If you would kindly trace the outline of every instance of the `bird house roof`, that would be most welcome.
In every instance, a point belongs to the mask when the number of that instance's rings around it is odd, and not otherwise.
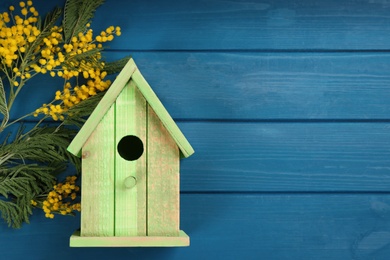
[[[82,148],[87,140],[111,106],[116,100],[122,90],[131,79],[138,88],[150,106],[159,118],[178,146],[183,156],[188,157],[195,152],[185,137],[167,111],[152,89],[138,69],[133,59],[130,59],[115,80],[94,110],[91,114],[88,119],[68,147],[68,151],[75,155],[80,156]]]

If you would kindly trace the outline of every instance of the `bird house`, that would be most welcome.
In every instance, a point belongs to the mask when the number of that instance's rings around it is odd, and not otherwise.
[[[70,238],[70,246],[77,247],[95,247],[158,246],[189,246],[189,237],[179,229],[179,179],[180,171],[179,166],[180,158],[190,157],[194,151],[189,143],[140,72],[132,59],[130,59],[73,140],[67,149],[72,153],[82,157],[81,205],[82,205],[80,230],[75,232]]]

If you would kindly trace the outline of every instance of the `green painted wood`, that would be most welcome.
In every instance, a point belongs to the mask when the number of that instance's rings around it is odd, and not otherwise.
[[[125,177],[124,184],[125,188],[129,189],[134,188],[137,183],[137,179],[135,177],[131,176],[130,176],[126,178]]]
[[[78,146],[83,144],[94,131],[94,126],[105,114],[105,109],[110,107],[114,102],[115,132],[113,132],[116,147],[125,136],[137,136],[145,145],[146,154],[137,160],[132,161],[122,157],[117,150],[114,157],[115,187],[114,198],[115,202],[114,211],[114,236],[162,235],[177,236],[179,229],[179,160],[180,156],[179,147],[184,158],[190,156],[194,151],[178,127],[141,74],[136,68],[135,62],[131,59],[127,64],[104,97],[73,141],[69,147],[70,152],[78,153]],[[131,177],[138,183],[131,189],[125,182]],[[146,116],[146,102],[150,105],[149,114]],[[134,80],[129,80],[134,72],[138,72]],[[146,136],[147,128],[152,130]],[[152,110],[158,109],[156,113]]]
[[[77,135],[75,137],[67,149],[73,154],[78,155],[83,144],[92,132],[107,110],[115,101],[117,97],[132,76],[136,84],[147,101],[156,112],[167,128],[169,132],[177,143],[184,157],[189,157],[195,152],[185,137],[167,111],[137,68],[133,59],[130,59],[107,92],[99,103]]]
[[[132,76],[132,79],[140,90],[150,106],[151,106],[166,128],[179,147],[181,152],[184,157],[190,157],[194,152],[194,150],[188,141],[178,127],[163,105],[154,92],[148,83],[142,75],[139,70],[136,70]]]
[[[177,236],[179,231],[179,170],[179,166],[180,152],[175,142],[153,109],[149,105],[148,110],[148,134],[147,138],[148,142],[147,147],[148,156],[147,167],[148,171],[147,192],[147,206],[148,210],[147,215],[147,235],[152,236]]]
[[[114,153],[115,155],[114,138],[114,108],[110,108],[102,120],[90,136],[84,146],[82,152],[82,186],[81,203],[82,207],[81,222],[81,236],[114,236]]]
[[[146,235],[146,159],[147,157],[145,152],[136,160],[131,161],[125,160],[116,150],[115,160],[115,236],[129,236]],[[132,82],[125,86],[115,102],[115,144],[117,145],[123,137],[130,135],[137,136],[145,145],[147,141],[146,130],[146,101]],[[126,179],[133,176],[137,182],[134,188],[128,189],[125,184]],[[134,147],[125,147],[130,150]]]
[[[75,155],[79,155],[82,147],[97,125],[108,110],[115,101],[117,97],[124,87],[129,80],[132,74],[136,69],[136,65],[132,62],[128,62],[119,74],[97,106],[91,114],[88,119],[78,133],[74,138],[68,148],[68,151]]]
[[[174,237],[156,236],[150,236],[128,237],[81,237],[79,231],[77,231],[70,237],[70,247],[176,247],[189,246],[190,241],[188,236],[184,231],[180,231],[178,236]]]

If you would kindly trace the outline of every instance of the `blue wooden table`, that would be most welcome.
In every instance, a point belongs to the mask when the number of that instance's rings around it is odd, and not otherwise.
[[[303,1],[273,0],[254,1],[234,0],[108,0],[97,12],[92,27],[97,31],[112,25],[122,26],[122,36],[113,41],[105,55],[110,60],[132,55],[143,74],[195,149],[195,155],[183,161],[181,171],[181,227],[191,238],[191,246],[187,248],[68,248],[69,237],[80,224],[79,217],[56,216],[53,220],[47,219],[36,209],[30,223],[17,230],[10,229],[3,223],[0,227],[0,259],[287,259],[390,259],[390,2],[383,0],[307,0]],[[13,116],[31,111],[51,99],[55,90],[51,88],[52,82],[46,81],[48,92],[35,92],[33,86],[20,97]],[[43,14],[56,5],[63,5],[63,0],[48,1],[35,0],[35,5]],[[18,1],[5,0],[0,3],[1,10]]]

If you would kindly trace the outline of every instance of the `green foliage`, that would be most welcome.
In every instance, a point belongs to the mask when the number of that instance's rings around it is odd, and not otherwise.
[[[2,120],[0,132],[2,131],[2,129],[7,122],[8,122],[9,118],[9,113],[7,105],[6,96],[3,83],[0,77],[0,112],[3,116],[3,120]]]
[[[24,213],[23,216],[21,213],[27,212],[31,211],[31,206],[29,209],[18,207],[18,203],[10,202],[11,201],[0,200],[0,205],[1,217],[7,222],[9,226],[14,228],[18,228],[20,227],[22,222],[26,222],[29,223],[28,213],[26,217]]]
[[[104,65],[104,69],[110,76],[110,74],[114,74],[120,72],[129,60],[130,60],[131,56],[128,56],[126,57],[116,61],[110,62],[106,62],[105,67]]]
[[[28,218],[32,211],[31,200],[40,195],[46,193],[52,188],[55,181],[55,176],[66,168],[68,161],[74,163],[77,169],[80,169],[80,160],[71,154],[66,150],[76,131],[62,127],[37,127],[23,135],[21,128],[13,141],[0,146],[0,196],[0,210],[2,213],[2,218],[12,227],[19,228],[23,222],[28,222]]]
[[[65,12],[63,22],[64,32],[65,38],[65,42],[69,42],[73,36],[76,36],[79,32],[83,32],[87,29],[86,24],[93,18],[95,11],[99,6],[103,4],[104,0],[67,0],[65,4]]]
[[[55,8],[55,9],[46,15],[44,22],[42,26],[40,26],[41,32],[37,37],[35,41],[31,45],[28,51],[28,54],[30,54],[34,52],[34,51],[37,47],[38,46],[42,44],[44,38],[48,36],[51,32],[51,30],[62,13],[62,9],[60,8]]]
[[[97,54],[98,54],[103,50],[100,48],[96,48],[91,50],[75,55],[71,57],[66,61],[66,65],[68,69],[72,70],[76,70],[79,68],[74,66],[77,65],[81,64],[80,67],[88,70],[91,69],[91,66],[88,67],[86,64],[88,63],[93,64],[93,67],[103,69],[103,65],[101,63],[97,58]],[[84,63],[84,68],[83,66]]]
[[[8,59],[2,56],[2,65],[0,69],[3,78],[8,79],[9,84],[5,90],[3,83],[0,77],[0,113],[3,117],[0,127],[0,133],[5,134],[7,127],[13,126],[30,116],[44,115],[30,130],[20,127],[16,134],[9,133],[0,146],[0,205],[1,217],[7,222],[10,227],[20,228],[23,223],[29,221],[33,205],[40,208],[53,188],[58,174],[64,171],[69,164],[73,164],[79,174],[81,170],[81,161],[66,150],[70,142],[101,99],[105,93],[105,89],[109,86],[109,80],[103,82],[103,77],[118,73],[128,61],[129,57],[116,61],[105,63],[101,59],[102,44],[93,44],[93,49],[74,47],[78,44],[76,36],[81,37],[83,33],[93,36],[88,24],[93,17],[96,9],[105,1],[102,0],[66,0],[65,8],[55,8],[42,19],[38,17],[33,28],[40,32],[22,46],[15,46],[17,59]],[[65,93],[65,88],[69,82],[64,83],[64,92],[43,107],[12,121],[8,116],[18,94],[29,79],[40,73],[44,74],[43,69],[53,76],[58,75],[67,81],[74,80],[79,89],[87,86],[82,84],[89,81],[100,86],[98,94],[92,87],[83,93],[75,88],[66,88],[68,97]],[[58,41],[54,44],[65,56],[61,61],[58,56],[49,57],[42,55],[48,40]],[[65,120],[55,127],[42,126],[44,121],[51,118]],[[71,98],[78,98],[68,107],[62,106],[66,98],[68,103]],[[62,31],[56,25],[63,13]],[[113,38],[114,29],[108,29],[103,33],[109,32],[110,42]],[[78,74],[84,66],[90,66],[83,72],[90,73],[86,76],[82,73]],[[60,61],[55,70],[50,62]],[[80,42],[90,44],[93,40],[80,40]],[[117,26],[115,34],[120,36],[120,28]],[[58,32],[62,32],[62,37],[52,36]],[[55,45],[59,42],[64,43],[61,39],[70,44]],[[71,46],[74,50],[65,49],[65,45]],[[104,71],[104,76],[99,77],[100,70]],[[78,72],[70,77],[70,72]],[[106,43],[105,39],[96,41]],[[50,70],[45,64],[52,66]],[[13,22],[17,21],[14,15]],[[79,97],[80,93],[86,96]],[[59,114],[50,114],[54,111]]]
[[[106,92],[107,91],[103,91],[96,94],[96,95],[92,96],[85,100],[70,108],[67,113],[70,115],[66,117],[65,118],[65,119],[63,123],[65,125],[71,125],[76,126],[81,128],[84,123],[88,117],[92,112]]]
[[[96,95],[92,96],[85,100],[70,108],[66,113],[70,116],[65,117],[63,124],[66,125],[73,125],[79,127],[81,127],[97,105],[106,92],[107,91],[103,91],[96,94]],[[106,62],[104,66],[104,70],[110,75],[115,74],[121,71],[131,57],[129,56],[119,60],[111,62]]]

